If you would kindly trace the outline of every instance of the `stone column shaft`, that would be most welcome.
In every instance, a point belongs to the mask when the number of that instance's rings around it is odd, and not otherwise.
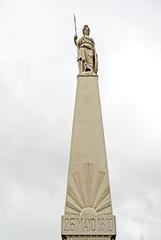
[[[62,216],[62,238],[70,240],[107,240],[114,239],[116,234],[115,223],[115,216],[112,215],[112,206],[109,180],[107,164],[105,145],[103,130],[102,118],[99,94],[98,81],[98,76],[89,76],[79,75],[78,77],[76,98],[74,115],[72,135],[70,158],[69,167],[67,188],[65,208],[64,216]]]

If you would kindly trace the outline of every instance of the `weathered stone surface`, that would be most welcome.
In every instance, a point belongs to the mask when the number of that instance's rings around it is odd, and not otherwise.
[[[74,115],[72,136],[70,157],[67,188],[65,210],[64,216],[62,216],[62,235],[63,239],[74,240],[109,240],[115,238],[116,232],[115,218],[112,214],[112,206],[109,181],[105,145],[101,112],[98,84],[98,79],[97,75],[78,75],[77,89]],[[88,236],[87,239],[83,237]]]
[[[73,214],[82,216],[89,215],[97,216],[104,214],[112,214],[112,206],[111,202],[109,181],[107,169],[107,164],[103,130],[98,86],[98,76],[86,76],[84,77],[78,76],[78,81],[74,116],[71,148],[68,179],[65,210],[65,214]]]
[[[105,235],[105,236],[110,235],[116,235],[115,222],[115,218],[114,216],[106,215],[107,216],[95,217],[90,217],[92,216],[85,217],[67,216],[63,216],[62,219],[62,235]]]
[[[65,239],[70,240],[111,240],[114,238],[111,236],[107,236],[109,237],[105,236],[67,236],[67,238]]]
[[[97,53],[96,53],[94,40],[90,37],[89,38],[90,30],[90,29],[88,25],[84,25],[82,32],[83,32],[83,36],[79,39],[78,40],[77,33],[74,37],[74,41],[76,46],[77,46],[77,50],[78,54],[77,58],[79,70],[79,73],[85,75],[89,73],[95,76],[98,70],[98,60]]]

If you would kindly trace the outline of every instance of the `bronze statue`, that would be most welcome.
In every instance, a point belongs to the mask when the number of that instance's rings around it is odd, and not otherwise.
[[[74,37],[74,42],[78,49],[78,54],[77,58],[79,70],[80,75],[81,74],[86,74],[95,75],[97,74],[98,66],[98,60],[95,48],[95,44],[93,39],[89,37],[90,31],[90,27],[89,29],[88,25],[84,25],[83,30],[83,35],[79,40],[76,33]],[[76,24],[75,26],[75,31],[76,29]]]

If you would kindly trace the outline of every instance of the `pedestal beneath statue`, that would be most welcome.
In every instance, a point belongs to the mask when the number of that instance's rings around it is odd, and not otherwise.
[[[77,89],[75,107],[73,125],[71,148],[70,157],[68,178],[66,200],[65,209],[65,213],[62,217],[62,239],[75,240],[107,240],[114,239],[116,235],[116,231],[115,216],[112,215],[112,206],[109,181],[105,145],[101,112],[98,84],[98,75],[78,75]]]

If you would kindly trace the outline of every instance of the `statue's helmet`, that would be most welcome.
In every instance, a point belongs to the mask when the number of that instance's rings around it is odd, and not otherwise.
[[[84,25],[82,32],[83,30],[83,33],[84,35],[86,28],[90,34],[90,29],[88,25]]]

